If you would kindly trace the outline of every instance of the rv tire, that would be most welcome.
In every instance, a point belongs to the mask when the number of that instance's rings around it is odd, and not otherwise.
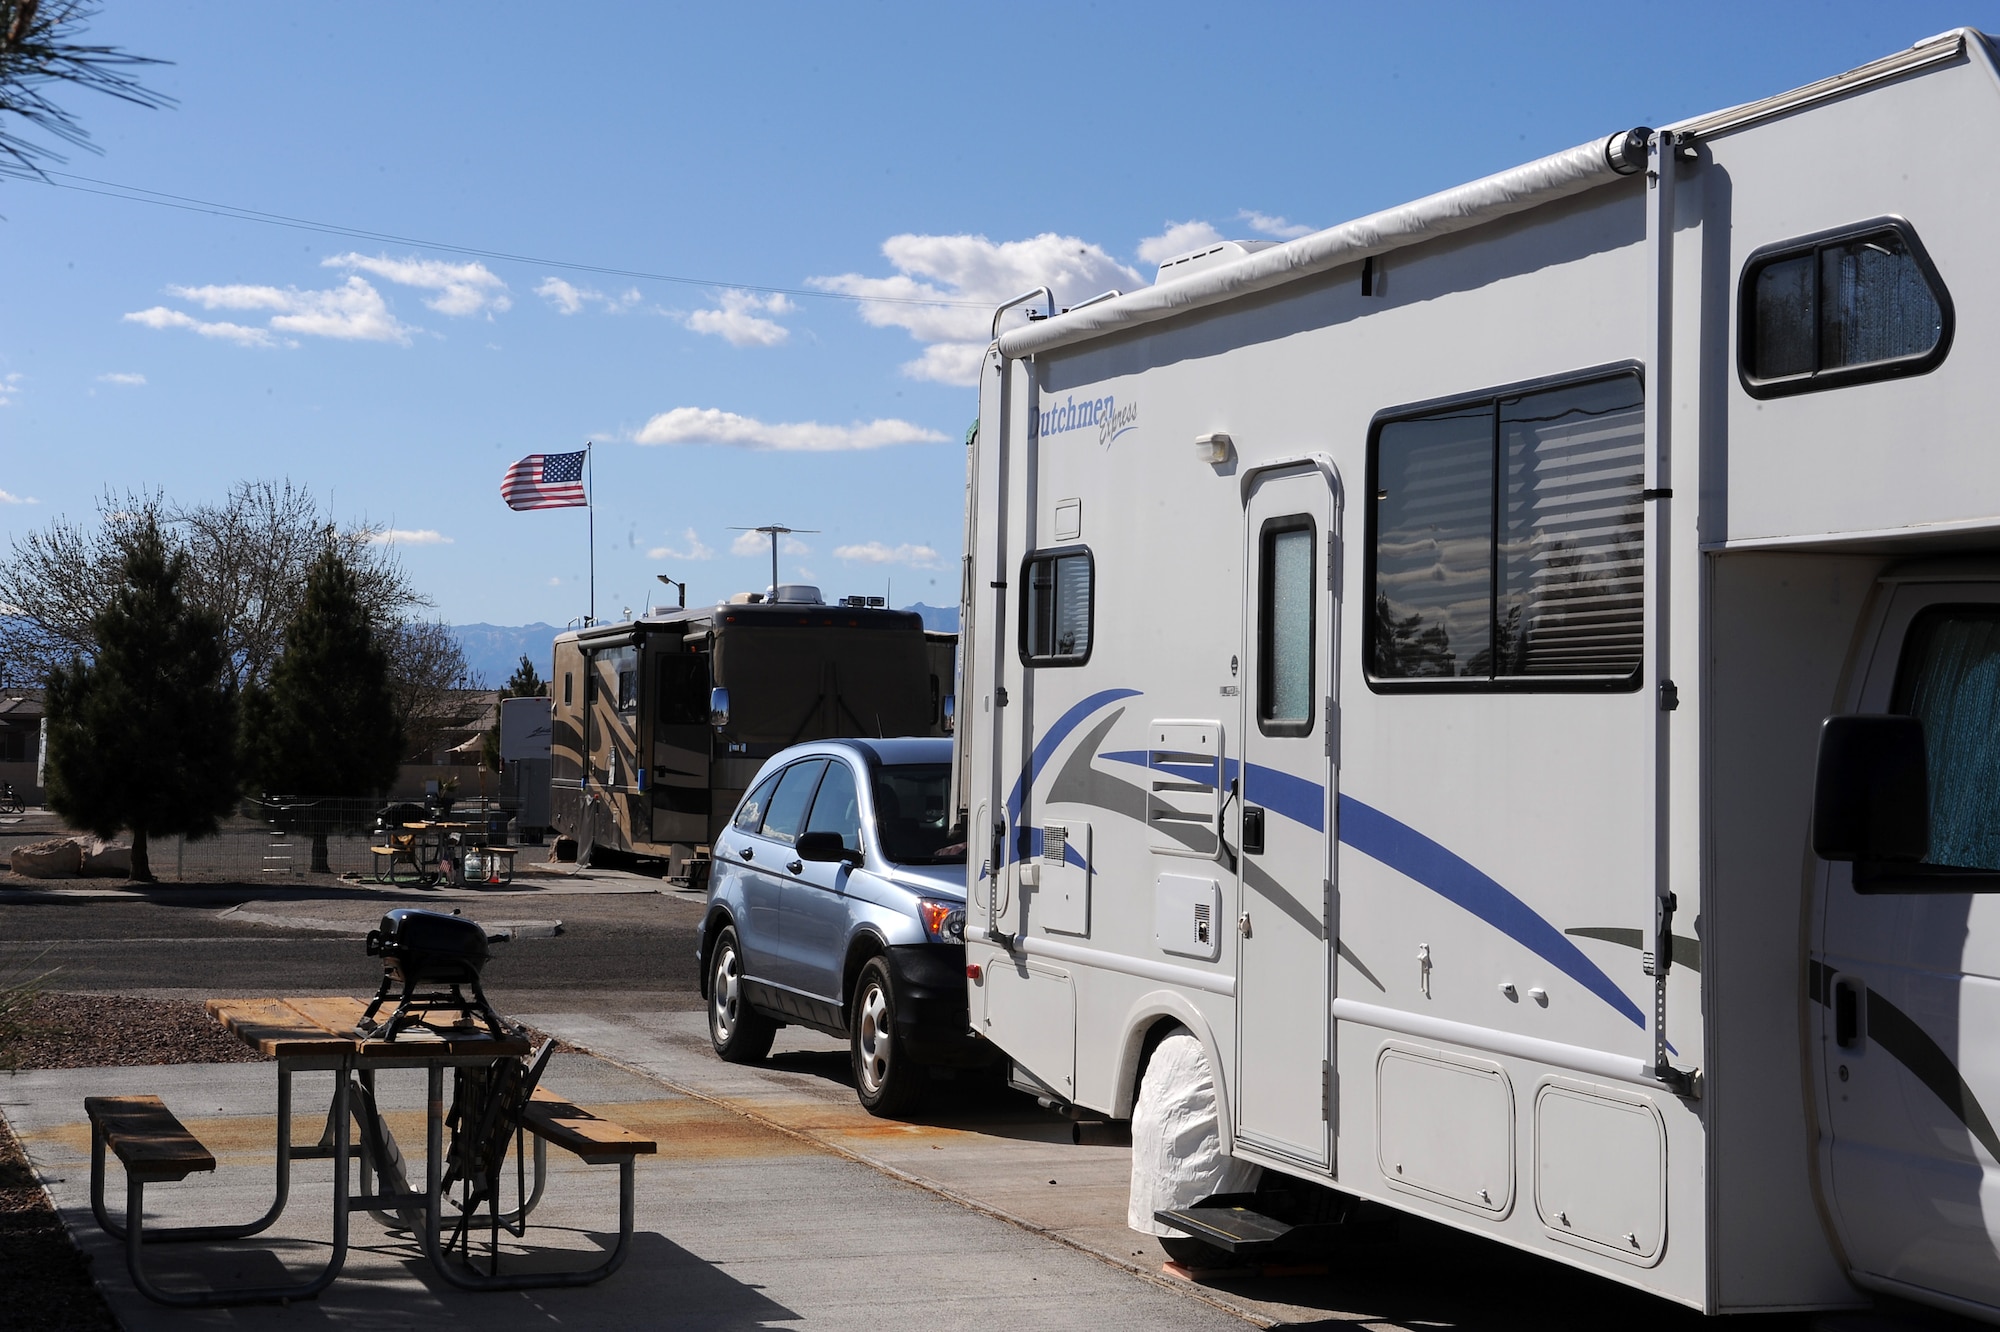
[[[877,1116],[894,1116],[908,1109],[920,1096],[926,1071],[911,1059],[896,1029],[897,1001],[888,963],[878,955],[864,965],[855,984],[849,1018],[851,1063],[858,1097],[864,1109]]]
[[[760,1062],[769,1052],[778,1025],[751,1007],[744,985],[742,954],[733,926],[721,930],[710,953],[708,1018],[712,1044],[718,1056],[727,1062],[745,1064]]]

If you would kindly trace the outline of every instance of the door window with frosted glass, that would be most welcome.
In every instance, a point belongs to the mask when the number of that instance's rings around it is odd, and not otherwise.
[[[1310,733],[1314,725],[1316,530],[1309,517],[1296,516],[1270,520],[1261,531],[1259,558],[1257,720],[1266,735],[1301,735]]]

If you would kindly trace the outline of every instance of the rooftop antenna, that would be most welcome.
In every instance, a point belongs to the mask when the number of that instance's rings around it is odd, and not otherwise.
[[[685,605],[686,585],[684,581],[677,581],[663,574],[656,574],[656,578],[664,584],[676,587],[678,596],[678,607],[684,609]]]
[[[771,599],[776,600],[778,587],[778,546],[780,536],[796,533],[817,534],[819,529],[793,529],[779,524],[772,524],[753,527],[733,527],[728,530],[759,532],[769,534],[771,542]]]

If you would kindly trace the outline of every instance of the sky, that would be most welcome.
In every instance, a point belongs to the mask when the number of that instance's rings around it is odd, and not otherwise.
[[[498,498],[502,473],[525,454],[592,448],[597,618],[673,600],[655,575],[685,580],[691,605],[769,583],[769,539],[734,529],[788,524],[780,578],[910,604],[956,602],[966,433],[992,306],[1045,282],[1063,303],[1150,283],[1159,260],[1215,238],[1290,238],[1631,127],[1661,124],[1808,84],[1960,24],[2000,30],[2000,3],[1681,4],[1658,12],[1576,4],[576,4],[106,0],[87,38],[174,63],[144,73],[176,106],[148,111],[84,92],[57,93],[102,153],[69,152],[47,184],[0,178],[0,546],[63,516],[89,522],[106,487],[212,501],[243,479],[288,479],[312,490],[340,521],[378,526],[445,621],[564,625],[590,613],[588,515],[581,509],[513,513]]]

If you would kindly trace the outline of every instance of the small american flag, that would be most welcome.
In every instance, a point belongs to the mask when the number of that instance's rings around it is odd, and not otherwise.
[[[518,511],[560,507],[586,506],[587,498],[582,480],[586,451],[570,453],[529,455],[512,466],[503,479],[500,495],[510,508]]]

